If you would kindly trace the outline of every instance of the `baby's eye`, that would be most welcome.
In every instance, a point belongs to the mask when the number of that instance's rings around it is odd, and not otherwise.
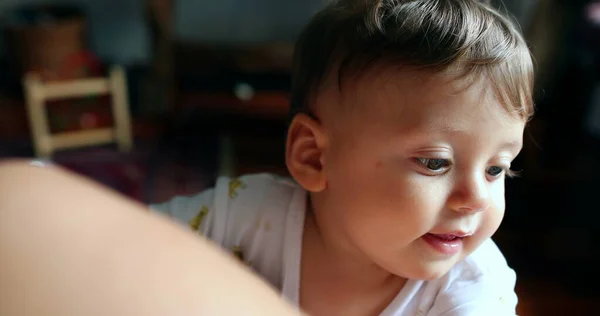
[[[487,171],[488,174],[493,177],[497,177],[502,174],[505,170],[505,168],[498,166],[492,166],[488,168]]]
[[[443,170],[448,168],[451,164],[449,160],[448,159],[426,158],[417,158],[417,161],[421,164],[427,168],[432,171],[443,171]]]

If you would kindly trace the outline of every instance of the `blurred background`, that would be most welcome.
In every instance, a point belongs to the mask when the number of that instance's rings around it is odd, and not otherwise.
[[[266,171],[286,175],[283,156],[290,83],[290,66],[294,41],[302,27],[327,0],[280,1],[272,0],[74,0],[68,1],[0,0],[0,159],[19,157],[46,159],[91,178],[143,203],[162,201],[177,194],[191,194],[213,185],[216,176]],[[536,92],[537,114],[527,128],[524,150],[515,163],[523,176],[507,182],[507,214],[495,239],[518,274],[519,315],[600,315],[600,298],[598,266],[600,233],[596,226],[600,221],[600,183],[600,109],[600,2],[580,0],[508,0],[491,2],[518,20],[536,59]]]

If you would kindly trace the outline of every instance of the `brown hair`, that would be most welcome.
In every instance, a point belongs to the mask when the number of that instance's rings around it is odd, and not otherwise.
[[[340,89],[344,80],[365,70],[377,63],[393,63],[427,69],[437,72],[451,71],[464,76],[484,75],[491,79],[497,96],[509,113],[525,120],[530,118],[534,110],[532,94],[533,86],[533,68],[530,52],[519,31],[511,21],[489,6],[486,1],[463,0],[340,0],[330,4],[316,15],[302,32],[296,44],[294,56],[292,83],[292,115],[301,112],[308,112],[317,92],[329,78],[335,78]]]

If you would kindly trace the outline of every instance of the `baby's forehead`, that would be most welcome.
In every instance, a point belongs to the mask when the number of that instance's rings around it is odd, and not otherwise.
[[[421,96],[452,96],[457,95],[466,91],[475,89],[479,91],[490,86],[490,81],[484,75],[463,75],[456,73],[446,71],[424,70],[420,70],[407,67],[400,68],[396,67],[387,67],[385,68],[375,68],[356,77],[348,81],[349,85],[353,86],[354,90],[366,93],[375,94],[384,90],[388,93],[396,92],[400,94],[414,94],[419,92],[428,91]]]
[[[338,118],[349,112],[357,119],[364,121],[371,119],[381,120],[399,118],[403,121],[414,122],[434,121],[443,123],[448,118],[467,120],[472,119],[477,120],[488,117],[500,118],[512,123],[516,119],[519,123],[523,120],[510,114],[496,96],[491,82],[484,76],[459,77],[441,73],[408,69],[379,69],[379,71],[371,71],[362,75],[343,82],[339,88],[334,87],[322,92],[329,95],[324,102],[317,102],[317,106],[326,107],[325,112],[329,112],[332,117]],[[446,124],[450,130],[451,124]],[[453,115],[458,111],[460,115]]]
[[[383,73],[364,76],[352,86],[348,85],[340,90],[340,102],[338,106],[341,112],[349,112],[348,121],[342,120],[340,135],[347,134],[351,128],[355,134],[363,131],[366,136],[400,139],[402,143],[427,143],[432,140],[441,141],[453,140],[457,143],[482,144],[488,142],[520,142],[525,124],[522,118],[511,115],[495,96],[492,91],[490,82],[484,77],[461,79],[416,72]]]
[[[361,103],[372,106],[376,103],[381,106],[386,105],[397,108],[405,106],[410,106],[416,103],[422,104],[427,103],[444,103],[450,99],[461,98],[468,102],[480,104],[494,102],[499,102],[495,96],[490,81],[484,76],[460,76],[444,73],[406,69],[399,71],[391,69],[385,69],[378,71],[371,71],[341,83],[338,91],[339,97],[343,103]]]

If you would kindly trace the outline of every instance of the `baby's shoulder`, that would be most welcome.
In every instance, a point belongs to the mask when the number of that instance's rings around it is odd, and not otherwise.
[[[240,234],[245,235],[264,218],[269,218],[270,221],[281,221],[286,215],[295,193],[299,190],[299,186],[289,179],[265,173],[232,177],[219,177],[214,187],[194,195],[186,196],[177,196],[165,202],[151,205],[151,209],[166,214],[178,222],[188,226],[199,233],[225,246],[241,238]]]
[[[254,269],[272,284],[278,287],[281,283],[282,255],[286,221],[292,208],[301,205],[304,196],[304,192],[301,187],[289,179],[265,173],[260,174],[252,174],[234,178],[226,177],[220,177],[213,188],[192,196],[176,197],[164,203],[152,205],[152,209],[165,214],[190,228],[194,231],[218,244],[224,249],[231,252]]]
[[[298,185],[289,179],[266,173],[252,174],[233,178],[229,177],[222,177],[218,178],[215,188],[215,202],[223,205],[218,205],[237,212],[247,213],[256,208],[260,208],[268,204],[280,204],[284,205],[289,203]]]
[[[214,230],[222,233],[221,246],[232,251],[239,259],[243,261],[274,286],[278,288],[282,285],[283,253],[287,219],[291,209],[295,207],[302,189],[291,180],[268,174],[255,174],[234,178],[220,178],[216,186],[215,197],[215,205],[217,216],[215,226],[223,228]]]
[[[280,227],[284,221],[298,187],[292,180],[267,173],[240,176],[236,178],[220,177],[215,187],[215,208],[218,214],[223,217],[222,222],[226,222],[227,235],[238,241],[252,239],[248,234],[254,233],[256,229],[262,225]]]

